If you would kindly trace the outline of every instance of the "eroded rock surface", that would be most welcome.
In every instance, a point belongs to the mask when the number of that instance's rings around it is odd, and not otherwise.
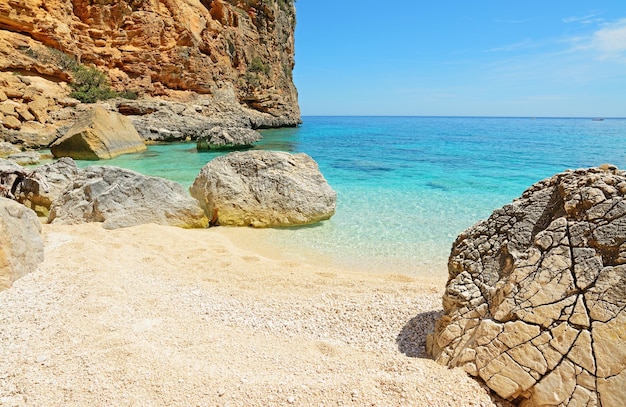
[[[0,197],[0,290],[8,288],[12,285],[14,281],[35,270],[43,260],[44,250],[43,240],[41,236],[41,225],[36,215],[33,211],[14,201]]]
[[[48,219],[48,223],[69,224],[78,224],[88,222],[102,222],[104,228],[112,229],[150,223],[190,228],[207,227],[208,221],[196,200],[190,197],[181,185],[171,181],[155,177],[148,177],[130,170],[106,166],[91,166],[79,172],[78,176],[70,183],[59,197],[53,201]]]
[[[265,227],[301,225],[329,219],[335,212],[336,194],[320,172],[316,162],[306,154],[290,154],[285,152],[263,151],[236,152],[214,159],[204,166],[190,189],[191,195],[196,198],[214,224],[220,225]]]
[[[459,236],[453,246],[449,261],[449,279],[443,299],[444,315],[436,325],[435,333],[429,337],[428,348],[440,363],[453,367],[463,367],[467,372],[484,380],[489,387],[506,399],[514,400],[522,406],[622,406],[625,398],[626,378],[626,172],[605,164],[600,168],[564,172],[534,185],[513,203],[495,211],[490,218],[477,224]]]
[[[192,0],[186,1],[164,0],[157,1],[139,0],[104,1],[68,0],[12,0],[0,2],[0,70],[29,73],[68,83],[72,74],[67,68],[67,57],[76,58],[85,64],[93,64],[106,73],[115,89],[136,91],[142,95],[165,96],[178,91],[188,91],[204,95],[214,95],[221,89],[232,88],[239,104],[255,110],[284,124],[299,122],[297,92],[293,83],[295,10],[292,0]],[[3,125],[9,129],[20,126],[20,120],[11,113]],[[37,118],[42,124],[46,118]],[[45,113],[46,106],[38,112]]]

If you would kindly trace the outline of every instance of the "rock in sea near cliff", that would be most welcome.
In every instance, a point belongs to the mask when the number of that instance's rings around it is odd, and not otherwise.
[[[536,184],[511,204],[497,210],[485,221],[480,222],[460,235],[453,246],[449,261],[449,279],[443,299],[444,315],[438,322],[426,345],[437,361],[450,367],[461,367],[471,374],[479,377],[499,395],[524,407],[539,406],[623,406],[626,386],[626,172],[607,165],[597,168],[564,172]]]
[[[5,198],[0,198],[0,290],[8,288],[18,279],[35,270],[42,261],[44,256],[44,247],[41,235],[41,225],[35,212],[16,202]]]
[[[236,127],[223,127],[215,126],[203,134],[197,141],[197,148],[199,151],[208,150],[219,150],[240,148],[249,146],[258,141],[262,138],[261,134],[257,131],[250,128]]]
[[[335,213],[336,194],[320,172],[316,162],[306,154],[291,154],[284,152],[256,151],[246,152],[236,152],[214,159],[204,166],[190,189],[191,195],[198,200],[213,224],[235,226],[273,227],[309,224],[328,219]]]
[[[56,224],[76,224],[88,222],[103,222],[103,228],[112,229],[150,223],[188,228],[202,228],[207,226],[208,220],[196,200],[190,197],[181,185],[171,181],[155,177],[150,177],[125,169],[106,166],[91,166],[81,171],[78,175],[67,187],[60,197],[53,202],[50,211],[48,222]]]
[[[76,122],[68,131],[66,135],[55,141],[49,148],[55,157],[68,157],[87,160],[110,159],[122,154],[140,152],[146,150],[146,146],[134,127],[130,119],[118,113],[106,111],[102,108],[97,107],[79,116]]]

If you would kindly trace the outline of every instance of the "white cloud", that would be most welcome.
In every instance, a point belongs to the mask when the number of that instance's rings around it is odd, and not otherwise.
[[[588,24],[597,23],[603,21],[603,19],[601,18],[596,18],[602,13],[594,13],[581,17],[572,16],[570,17],[564,18],[562,21],[565,23],[575,23]]]
[[[571,51],[583,51],[595,53],[597,58],[604,60],[612,59],[626,61],[626,17],[613,23],[607,24],[585,37],[575,37],[568,40],[573,46]]]
[[[588,45],[592,49],[598,51],[603,58],[622,57],[626,57],[626,19],[621,19],[616,23],[608,25],[594,33]]]

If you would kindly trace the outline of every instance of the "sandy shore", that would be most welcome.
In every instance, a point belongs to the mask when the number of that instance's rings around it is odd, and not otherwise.
[[[241,249],[254,246],[253,235],[220,228],[205,230],[188,230],[152,225],[106,231],[98,223],[75,226],[44,225],[45,259],[39,270],[17,281],[12,288],[0,293],[0,406],[358,406],[495,406],[487,391],[461,371],[442,368],[424,355],[425,335],[441,311],[442,274],[430,279],[391,273],[383,274],[360,273],[284,259],[275,251],[265,256],[261,252]]]

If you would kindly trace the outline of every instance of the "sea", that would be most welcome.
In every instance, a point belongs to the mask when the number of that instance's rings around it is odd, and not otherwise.
[[[259,150],[277,150],[310,155],[319,165],[321,172],[338,195],[336,213],[330,220],[306,227],[251,230],[253,240],[286,258],[370,272],[447,275],[447,259],[454,240],[462,231],[490,215],[493,210],[509,203],[534,183],[568,169],[585,168],[607,163],[626,169],[626,119],[460,117],[304,117],[298,128],[262,130],[263,139],[252,148]],[[175,143],[149,146],[147,151],[97,163],[128,168],[144,174],[171,179],[189,188],[205,163],[224,153],[198,152],[194,143]],[[95,162],[78,162],[82,168]]]

